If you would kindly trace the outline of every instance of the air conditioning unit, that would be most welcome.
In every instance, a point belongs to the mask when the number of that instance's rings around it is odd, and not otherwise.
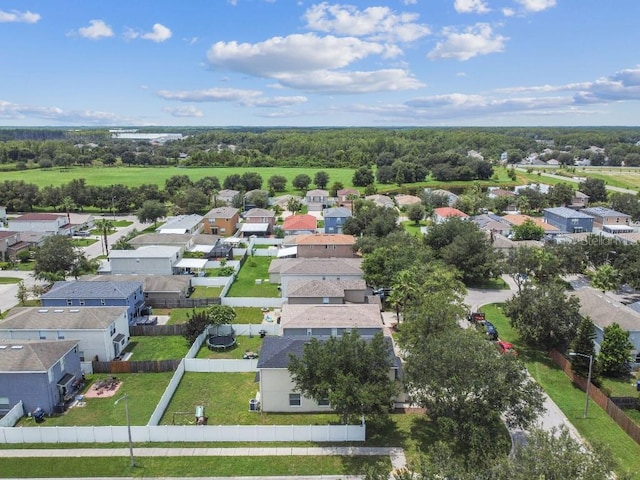
[[[260,402],[256,399],[251,399],[249,402],[249,411],[259,411],[260,407]]]

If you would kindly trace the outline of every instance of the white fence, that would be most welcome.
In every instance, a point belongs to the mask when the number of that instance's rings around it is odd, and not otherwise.
[[[285,441],[308,442],[331,442],[364,441],[366,436],[366,425],[291,425],[287,426],[281,425],[190,426],[164,425],[160,426],[131,426],[132,442],[276,442]],[[115,442],[124,443],[128,441],[127,426],[105,426],[103,427],[40,427],[0,428],[0,443],[9,444],[44,443],[110,443]]]
[[[195,287],[196,286],[217,286],[219,287],[224,286],[233,281],[233,276],[229,276],[227,277],[193,277],[191,281],[191,285]]]
[[[93,374],[93,365],[91,361],[81,361],[81,370],[84,375],[89,375]]]
[[[227,305],[233,307],[253,307],[280,308],[285,301],[285,299],[281,298],[266,297],[262,298],[258,297],[221,297],[221,301],[222,305]]]
[[[182,359],[179,365],[171,379],[147,424],[147,426],[154,426],[158,425],[175,392],[180,382],[185,371],[185,359]]]
[[[24,416],[24,411],[23,402],[20,400],[0,421],[0,427],[13,427],[22,416]]]
[[[268,324],[233,324],[232,326],[234,330],[236,336],[257,336],[261,330],[265,331],[267,335],[271,335],[276,336],[280,335],[280,325],[276,323],[272,323]]]
[[[241,359],[199,359],[192,358],[188,359],[185,359],[185,372],[193,372],[212,373],[210,372],[223,373],[256,372],[258,360],[254,359],[247,360]]]

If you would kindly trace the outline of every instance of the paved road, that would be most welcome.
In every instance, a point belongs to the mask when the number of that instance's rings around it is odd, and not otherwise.
[[[581,180],[572,177],[568,177],[547,172],[543,172],[542,169],[534,169],[535,172],[540,174],[541,176],[545,176],[551,178],[562,180],[571,183],[581,183]],[[632,189],[627,189],[610,185],[606,185],[606,189],[610,191],[622,193],[630,193],[635,195],[639,191]],[[516,169],[525,172],[527,171],[527,167],[516,167]]]
[[[18,304],[17,296],[18,288],[18,284],[0,284],[0,311],[4,312]],[[28,272],[13,270],[7,270],[1,271],[0,269],[0,277],[12,277],[21,278],[28,290],[40,281],[35,280],[30,271]]]
[[[119,228],[107,237],[109,248],[119,239],[130,233],[134,229],[141,231],[148,227],[150,224],[143,224],[138,221],[137,217],[133,216],[118,216],[115,220],[124,220],[134,222],[130,226]],[[87,258],[94,258],[105,254],[101,236],[93,236],[99,241],[83,249]],[[100,217],[96,216],[95,220],[103,219],[113,220],[113,216],[108,216]]]

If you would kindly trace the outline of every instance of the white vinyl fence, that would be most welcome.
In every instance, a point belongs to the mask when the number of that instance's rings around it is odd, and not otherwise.
[[[280,298],[239,297],[223,297],[221,293],[221,301],[222,305],[227,305],[233,307],[253,307],[280,308],[286,299]]]
[[[0,421],[0,427],[13,427],[22,416],[24,416],[24,411],[23,402],[20,400]]]

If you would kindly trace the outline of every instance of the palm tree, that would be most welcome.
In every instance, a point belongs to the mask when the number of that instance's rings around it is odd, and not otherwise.
[[[113,222],[107,219],[103,218],[95,221],[95,225],[97,230],[101,232],[103,241],[103,244],[107,255],[109,254],[107,237],[113,228]]]
[[[67,196],[62,199],[62,202],[60,206],[65,210],[67,217],[69,225],[70,223],[70,210],[74,210],[77,207],[71,196]]]

